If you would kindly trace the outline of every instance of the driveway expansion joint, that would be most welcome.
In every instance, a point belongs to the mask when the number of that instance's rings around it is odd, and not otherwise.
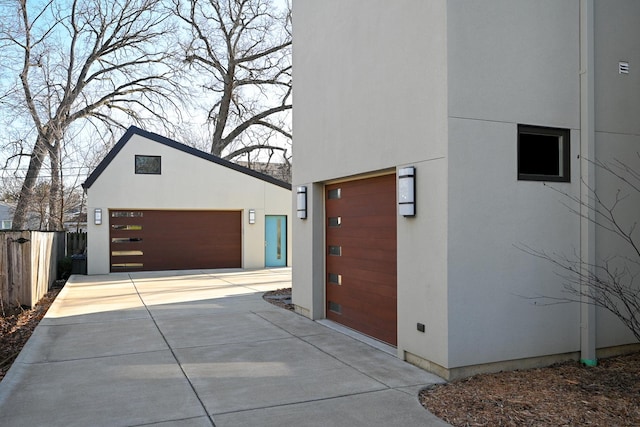
[[[302,342],[312,347],[343,365],[353,369],[363,375],[376,382],[383,385],[383,386],[388,389],[392,387],[390,387],[361,369],[350,364],[341,359],[334,355],[326,351],[320,347],[304,339],[299,337],[294,337]],[[274,326],[283,330],[288,333],[284,328],[261,316],[265,321],[270,323]]]
[[[329,401],[348,397],[368,395],[391,389],[387,387],[387,388],[374,389],[361,392],[355,392],[321,398],[311,399],[284,403],[243,409],[231,411],[213,413],[212,415],[217,416],[255,411],[267,409],[281,408],[290,406]]]
[[[105,359],[137,355],[158,353],[170,351],[169,346],[165,349],[160,349],[145,351],[122,353],[113,354],[105,355],[99,355],[88,357],[82,357],[63,359],[58,360],[54,359],[50,359],[33,362],[20,362],[21,364],[26,365],[34,366],[47,364],[54,363],[77,362],[77,361]]]
[[[209,414],[203,401],[191,380],[185,371],[183,366],[180,362],[174,350],[169,343],[165,335],[161,329],[151,311],[145,302],[137,287],[134,279],[129,274],[129,277],[137,293],[155,326],[168,348],[170,352],[181,372],[197,399],[208,419],[213,427],[217,426],[216,425],[213,419]]]

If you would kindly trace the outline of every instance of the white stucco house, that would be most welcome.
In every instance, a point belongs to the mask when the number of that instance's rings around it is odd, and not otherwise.
[[[588,201],[589,187],[611,202],[620,184],[593,165],[594,160],[608,162],[619,158],[639,170],[640,129],[640,2],[633,0],[395,0],[296,0],[293,57],[295,87],[293,189],[301,194],[293,224],[293,302],[298,312],[313,319],[327,319],[396,347],[398,357],[450,379],[481,372],[540,365],[571,358],[593,364],[598,357],[635,348],[633,335],[611,313],[580,302],[547,305],[548,298],[565,297],[563,282],[552,265],[516,247],[581,257],[586,263],[595,264],[611,255],[629,255],[628,248],[598,226],[570,210],[569,196]],[[640,212],[638,196],[621,189],[627,197],[617,206],[624,224],[631,226]]]
[[[224,268],[255,268],[289,266],[291,262],[291,192],[289,184],[203,152],[159,135],[131,126],[83,185],[87,194],[88,236],[87,263],[89,274],[103,274],[111,272],[153,270],[178,270]]]

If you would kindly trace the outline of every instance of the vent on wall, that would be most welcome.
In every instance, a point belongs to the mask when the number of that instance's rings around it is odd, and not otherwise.
[[[629,63],[625,61],[621,61],[619,62],[619,66],[618,68],[619,74],[628,74],[629,72]]]

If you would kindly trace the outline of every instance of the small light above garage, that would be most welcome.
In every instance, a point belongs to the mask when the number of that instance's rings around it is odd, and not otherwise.
[[[307,219],[307,190],[306,186],[298,186],[297,189],[297,217],[301,219]]]
[[[256,209],[249,209],[248,220],[250,225],[251,224],[255,224],[256,219],[255,210]]]
[[[406,217],[415,216],[416,212],[415,205],[415,167],[411,166],[412,167],[406,167],[399,169],[398,176],[398,206],[399,214]]]

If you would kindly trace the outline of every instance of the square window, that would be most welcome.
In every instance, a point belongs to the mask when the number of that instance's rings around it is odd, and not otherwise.
[[[135,155],[135,174],[161,174],[161,156]]]
[[[562,129],[523,125],[518,125],[518,180],[545,181],[570,182],[570,133],[568,129]]]

